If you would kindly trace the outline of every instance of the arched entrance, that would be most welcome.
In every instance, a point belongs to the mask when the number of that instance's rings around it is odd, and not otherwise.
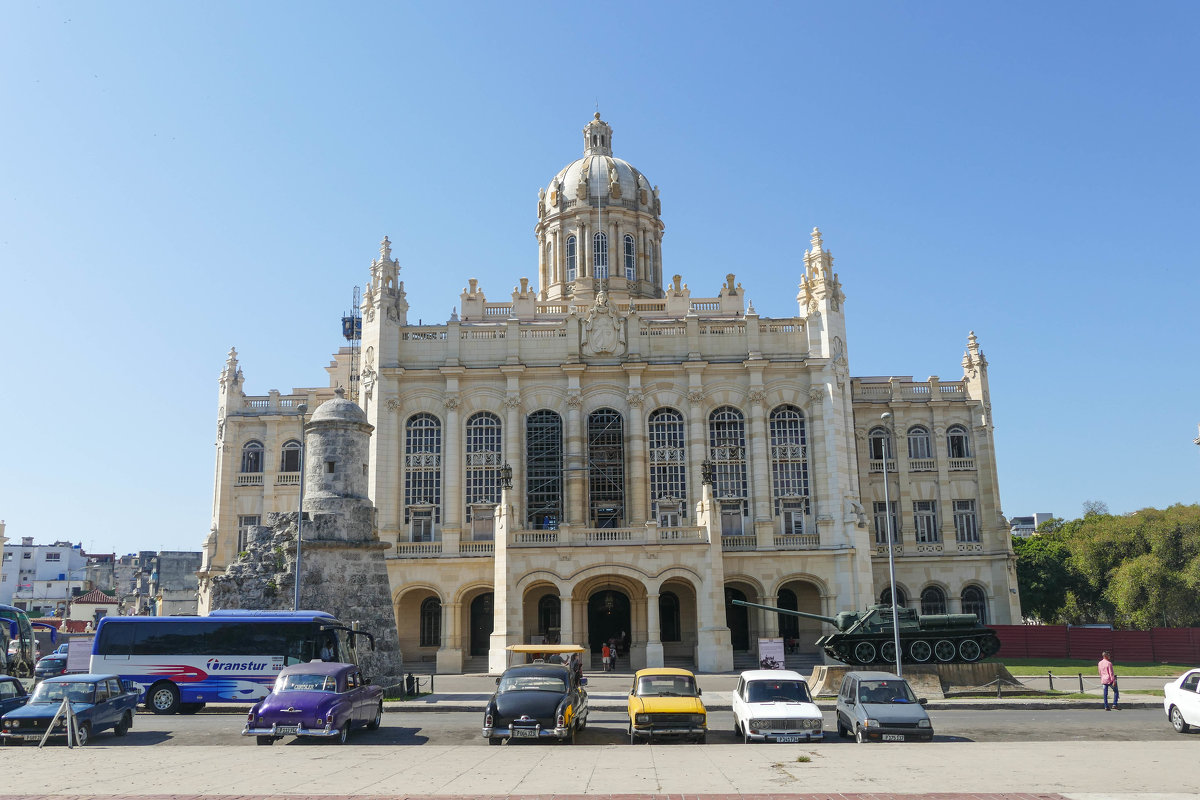
[[[630,640],[631,622],[631,606],[629,597],[622,591],[609,587],[596,592],[588,598],[588,641],[591,652],[597,655],[605,642],[616,638],[625,647]]]
[[[493,592],[486,592],[474,598],[470,604],[470,656],[484,656],[488,655],[490,644],[490,637],[494,627],[493,604]]]
[[[826,631],[826,624],[819,620],[780,614],[779,622],[780,636],[784,637],[788,653],[819,654],[821,650],[814,644]],[[806,580],[790,580],[778,590],[778,607],[819,615],[824,614],[820,588],[813,583]]]
[[[732,600],[746,601],[746,595],[738,589],[725,587],[726,622],[730,631],[732,650],[737,651],[746,651],[750,649],[749,618],[747,607],[732,604]]]

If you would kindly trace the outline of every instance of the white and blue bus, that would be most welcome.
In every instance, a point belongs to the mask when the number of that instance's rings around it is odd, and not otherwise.
[[[208,702],[252,703],[268,695],[279,671],[286,665],[321,659],[357,663],[358,637],[366,637],[374,650],[374,635],[345,626],[328,613],[317,611],[259,611],[233,610],[213,612],[206,616],[147,617],[102,617],[94,641],[89,670],[94,674],[116,674],[139,685],[147,708],[158,714],[195,713]]]

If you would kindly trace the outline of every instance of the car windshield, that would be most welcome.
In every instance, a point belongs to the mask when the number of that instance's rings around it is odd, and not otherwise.
[[[881,704],[890,703],[915,703],[916,699],[906,681],[899,679],[894,680],[862,681],[859,687],[859,698],[860,702]]]
[[[527,675],[517,674],[503,676],[498,687],[498,692],[519,691],[542,691],[562,693],[566,691],[566,683],[564,678],[556,675]]]
[[[32,703],[60,703],[64,698],[68,698],[73,702],[89,703],[93,702],[94,692],[94,684],[86,682],[43,682],[36,687],[31,699]]]
[[[675,696],[694,697],[697,693],[694,679],[689,676],[663,675],[642,676],[638,681],[637,688],[637,695],[642,697],[655,696]]]
[[[755,703],[778,702],[809,702],[810,698],[807,686],[804,682],[793,680],[772,681],[768,680],[759,680],[748,683],[747,702]]]
[[[337,691],[336,679],[332,676],[309,674],[290,674],[279,676],[274,691],[278,692],[285,691],[320,691],[333,693]]]

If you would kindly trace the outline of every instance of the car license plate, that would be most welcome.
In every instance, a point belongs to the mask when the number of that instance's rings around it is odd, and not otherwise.
[[[899,734],[883,734],[881,737],[882,741],[901,741],[901,742],[906,740],[906,736]]]
[[[42,739],[44,734],[40,733],[36,734],[25,734],[20,737],[22,740],[29,741],[37,741]]]
[[[538,734],[537,729],[519,728],[511,728],[511,734],[513,738],[521,738],[525,737],[532,738],[536,738]]]
[[[289,735],[293,735],[298,733],[299,726],[276,726],[276,733],[280,734]]]
[[[773,737],[773,741],[781,743],[796,743],[801,741],[801,737],[796,735],[782,735]]]

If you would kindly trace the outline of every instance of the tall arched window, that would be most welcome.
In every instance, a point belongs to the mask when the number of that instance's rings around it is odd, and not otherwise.
[[[668,591],[659,595],[660,642],[674,642],[681,641],[681,634],[679,600],[675,593]]]
[[[300,462],[301,458],[301,443],[297,440],[290,440],[283,445],[281,456],[281,461],[280,472],[289,473],[295,473],[300,471],[301,467]]]
[[[930,436],[928,429],[922,426],[914,426],[909,429],[907,434],[908,448],[908,459],[932,459],[932,452]]]
[[[929,586],[922,591],[920,599],[921,609],[921,614],[926,615],[945,614],[947,609],[945,592],[940,588],[935,586]]]
[[[256,440],[251,440],[244,445],[242,453],[241,473],[263,473],[263,457],[264,449],[262,443]]]
[[[684,418],[679,411],[669,408],[660,408],[651,413],[648,419],[651,499],[655,518],[663,527],[672,527],[680,524],[680,519],[686,516],[687,505],[686,490],[686,439]]]
[[[873,460],[894,459],[893,448],[890,433],[886,428],[880,427],[872,428],[868,435],[869,451],[869,458]]]
[[[720,506],[722,536],[742,536],[747,493],[745,429],[743,414],[729,405],[713,410],[709,418],[709,459],[712,463],[713,493]]]
[[[808,512],[809,492],[805,419],[800,409],[790,405],[782,405],[771,411],[769,422],[771,473],[776,516],[780,517],[783,523],[782,530],[785,535],[804,533],[804,519]]]
[[[578,268],[577,245],[577,239],[574,235],[567,237],[566,244],[566,281],[574,281],[577,279]]]
[[[624,446],[623,421],[619,412],[609,408],[603,408],[590,413],[587,423],[587,446],[589,493],[589,509],[592,525],[597,528],[616,528],[622,525],[624,518]]]
[[[405,428],[404,472],[404,490],[405,523],[409,525],[411,541],[433,541],[433,525],[440,522],[440,507],[442,438],[440,421],[429,413],[419,413],[408,419]]]
[[[437,597],[430,597],[422,601],[419,614],[420,646],[425,647],[440,646],[441,626],[441,617],[442,611],[440,601]]]
[[[596,232],[593,236],[593,269],[592,273],[593,277],[600,279],[607,279],[609,275],[608,246],[607,235],[602,232]]]
[[[546,242],[544,266],[547,276],[551,282],[557,279],[556,270],[553,261],[553,251],[551,242]]]
[[[948,454],[950,458],[957,459],[965,459],[971,457],[971,453],[969,435],[965,427],[958,425],[950,427],[947,431]]]
[[[499,417],[489,412],[480,412],[471,416],[466,423],[464,474],[463,479],[465,491],[466,516],[475,540],[488,540],[492,539],[494,506],[500,501],[499,471],[502,463],[502,447],[501,424]]]
[[[960,597],[962,613],[969,614],[974,614],[978,617],[981,624],[988,624],[986,597],[982,589],[977,586],[968,586],[963,589]]]
[[[635,241],[632,235],[626,234],[624,237],[624,264],[626,280],[631,282],[636,280],[636,256]]]
[[[898,607],[907,607],[907,597],[905,592],[902,587],[897,587],[896,598]],[[892,605],[892,597],[890,588],[884,588],[880,596],[880,604],[888,606]]]
[[[563,484],[563,453],[562,440],[563,426],[561,416],[553,411],[543,409],[529,414],[526,419],[526,525],[531,529],[557,530],[562,514]]]

